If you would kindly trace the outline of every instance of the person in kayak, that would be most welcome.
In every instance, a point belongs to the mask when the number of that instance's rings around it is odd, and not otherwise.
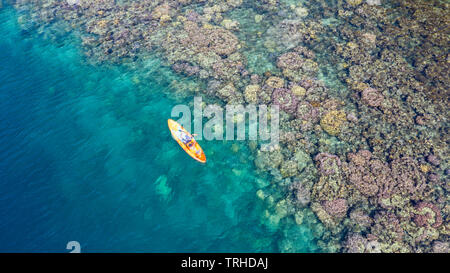
[[[182,148],[189,156],[198,161],[202,163],[206,163],[206,157],[202,149],[196,140],[197,134],[191,134],[179,124],[175,120],[168,119],[168,126],[170,131],[173,138]],[[201,134],[199,138],[201,139]]]
[[[183,144],[188,145],[188,142],[189,144],[192,140],[192,137],[188,136],[190,135],[183,133],[185,132],[179,131],[180,135],[180,137],[179,137]]]

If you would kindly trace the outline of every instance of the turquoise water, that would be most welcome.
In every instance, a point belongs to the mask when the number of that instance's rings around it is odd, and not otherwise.
[[[62,37],[60,41],[47,40],[44,34],[36,35],[21,32],[16,22],[16,16],[10,9],[0,11],[0,126],[0,251],[66,252],[67,241],[79,241],[82,252],[202,252],[217,251],[221,252],[276,251],[280,231],[264,224],[264,205],[256,196],[258,176],[254,172],[252,155],[244,142],[201,142],[209,162],[204,166],[189,158],[171,138],[166,123],[172,107],[181,102],[190,103],[194,98],[190,95],[177,100],[167,95],[177,92],[172,88],[174,80],[179,80],[155,59],[148,59],[139,68],[88,65],[70,36]],[[302,239],[298,240],[297,251],[315,251],[309,229],[303,228]]]

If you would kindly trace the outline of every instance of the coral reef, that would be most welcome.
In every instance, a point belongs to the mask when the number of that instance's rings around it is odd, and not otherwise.
[[[293,193],[294,197],[294,202],[299,205],[303,207],[309,204],[309,203],[311,199],[310,194],[311,196],[311,190],[303,183],[297,180],[298,181],[295,181],[290,185],[289,190]]]
[[[297,97],[293,94],[292,90],[285,88],[276,88],[273,92],[272,96],[273,104],[277,105],[281,108],[280,109],[286,112],[292,114],[296,111],[297,107],[298,101]]]
[[[141,0],[44,1],[24,0],[14,4],[20,14],[19,23],[26,32],[34,31],[57,41],[60,32],[71,32],[78,36],[87,59],[94,63],[118,63],[133,66],[156,54],[173,71],[198,82],[195,88],[178,88],[180,93],[198,92],[218,104],[235,103],[278,105],[280,109],[280,144],[260,149],[257,141],[249,142],[254,158],[255,167],[267,181],[261,183],[256,195],[267,208],[262,218],[265,225],[279,233],[277,245],[280,251],[298,251],[299,229],[307,227],[312,230],[321,251],[338,251],[364,253],[383,252],[428,252],[449,253],[449,191],[448,112],[450,83],[449,36],[446,31],[449,17],[448,4],[441,1],[390,0],[382,3],[377,0],[313,1],[291,4],[287,1],[197,0]]]

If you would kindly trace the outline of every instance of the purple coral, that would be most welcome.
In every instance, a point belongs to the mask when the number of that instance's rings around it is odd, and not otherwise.
[[[315,160],[319,162],[319,165],[321,173],[325,175],[331,175],[337,173],[338,170],[341,165],[341,162],[338,156],[327,153],[320,153],[316,155]]]
[[[183,50],[189,49],[198,52],[204,52],[211,51],[217,54],[222,56],[226,56],[231,54],[236,51],[238,46],[239,42],[236,36],[230,32],[224,29],[218,28],[202,28],[197,25],[197,23],[191,21],[187,21],[190,22],[184,25],[184,35],[180,35],[180,37],[174,37],[179,40],[175,40],[176,43],[172,45],[177,49],[180,45],[183,46]]]
[[[348,177],[349,181],[359,192],[368,197],[375,197],[381,206],[387,207],[383,200],[391,198],[395,193],[409,199],[410,198],[416,199],[424,195],[426,191],[425,177],[421,174],[415,161],[409,158],[398,159],[393,161],[390,166],[377,158],[373,158],[371,153],[366,150],[362,150],[355,154],[350,153],[348,156],[350,161],[348,165]]]
[[[436,228],[442,225],[443,220],[442,217],[441,213],[438,207],[435,205],[431,203],[426,202],[422,202],[417,205],[416,210],[417,214],[415,214],[414,219],[414,221],[418,226],[423,227],[427,227],[432,226],[430,227]]]
[[[290,89],[284,88],[276,88],[272,94],[272,100],[274,104],[279,106],[281,110],[286,111],[284,112],[292,114],[296,111],[297,107],[298,101],[295,95],[294,95]]]
[[[362,93],[362,98],[363,102],[373,107],[377,107],[381,105],[384,99],[384,97],[378,90],[374,88],[369,87],[365,89],[364,89]]]
[[[368,242],[366,238],[365,238],[361,235],[357,233],[352,233],[347,236],[347,239],[344,246],[344,247],[347,253],[364,253]]]
[[[309,102],[303,101],[305,102],[300,102],[297,107],[297,112],[296,114],[297,118],[314,123],[318,121],[319,119],[319,110],[311,105]]]
[[[354,154],[351,152],[348,156],[350,160],[348,171],[348,176],[350,183],[354,185],[358,191],[367,196],[373,196],[378,193],[379,187],[375,180],[375,176],[372,175],[370,165],[371,154],[370,151],[365,150],[361,150]]]
[[[200,16],[197,12],[190,10],[186,12],[186,19],[193,22],[198,23],[200,22]]]
[[[308,102],[304,101],[298,103],[296,114],[297,119],[301,120],[301,121],[299,125],[302,131],[312,130],[314,124],[318,122],[320,119],[319,113],[319,109],[313,106]]]
[[[400,158],[393,161],[390,166],[378,159],[372,157],[370,152],[362,150],[355,154],[350,153],[348,156],[350,161],[348,165],[347,174],[349,181],[359,192],[368,197],[375,197],[382,206],[385,207],[383,200],[387,199],[396,194],[408,199],[418,200],[429,194],[429,187],[426,182],[426,178],[420,169],[416,161],[411,158],[407,157]]]
[[[395,160],[391,163],[392,175],[395,181],[395,191],[409,197],[414,200],[422,199],[424,197],[429,194],[429,190],[428,185],[426,182],[426,178],[419,168],[417,161],[409,157],[403,157]]]
[[[372,155],[372,154],[370,151],[366,150],[360,150],[355,154],[351,153],[348,155],[351,162],[355,163],[357,165],[362,165],[366,163],[371,159]]]
[[[429,163],[434,166],[438,166],[440,165],[440,161],[437,156],[436,156],[432,154],[431,154],[426,157],[428,158],[426,158]]]
[[[224,56],[232,54],[237,48],[239,41],[235,35],[228,31],[220,28],[214,28],[214,29],[206,31],[205,35],[208,41],[208,47],[215,52],[220,55]]]
[[[326,212],[330,215],[334,217],[341,218],[345,216],[347,212],[348,208],[348,204],[346,199],[341,198],[331,201],[324,201],[322,205],[322,206]]]
[[[428,176],[428,180],[432,183],[437,184],[439,184],[440,180],[440,176],[438,174],[434,173],[430,173]]]
[[[286,69],[297,70],[301,68],[304,62],[303,58],[297,53],[295,52],[287,52],[279,57],[277,61],[277,66],[282,69]]]

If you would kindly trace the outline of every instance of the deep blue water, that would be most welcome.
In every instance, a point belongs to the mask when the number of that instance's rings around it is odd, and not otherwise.
[[[22,33],[16,23],[16,15],[10,10],[2,10],[0,14],[0,139],[0,252],[67,252],[66,243],[73,240],[80,242],[82,252],[194,252],[217,251],[224,252],[275,251],[277,233],[268,232],[261,223],[263,206],[256,197],[255,176],[250,154],[245,145],[239,144],[239,152],[233,152],[229,142],[201,142],[209,162],[205,166],[189,158],[170,137],[166,123],[176,102],[163,94],[171,91],[167,81],[156,78],[168,76],[159,72],[156,60],[149,60],[148,69],[152,68],[155,78],[144,83],[138,81],[139,73],[120,67],[87,65],[75,42],[57,43],[34,34]],[[303,251],[309,251],[307,237]]]

